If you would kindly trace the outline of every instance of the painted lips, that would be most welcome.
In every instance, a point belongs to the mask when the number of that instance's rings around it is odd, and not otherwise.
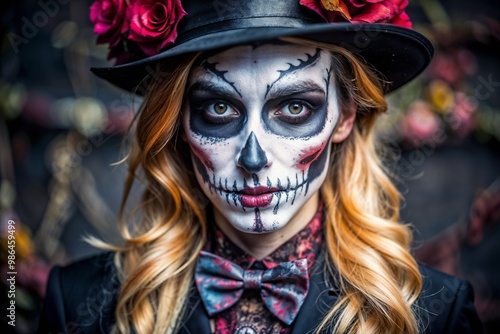
[[[245,207],[263,207],[268,206],[272,201],[273,193],[280,190],[278,188],[258,187],[254,188],[247,188],[243,190],[238,193],[241,203]]]

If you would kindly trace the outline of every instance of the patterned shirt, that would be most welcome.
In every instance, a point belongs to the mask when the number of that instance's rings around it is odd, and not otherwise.
[[[322,223],[323,217],[323,205],[320,204],[317,212],[311,221],[298,233],[260,261],[245,252],[224,235],[214,222],[210,241],[206,245],[205,250],[229,260],[245,269],[258,269],[263,270],[275,267],[281,263],[306,258],[308,262],[308,271],[310,276],[316,258],[323,243]],[[290,327],[278,319],[268,311],[261,298],[259,290],[245,290],[241,299],[232,307],[213,316],[212,319],[216,334],[248,334],[289,333]]]

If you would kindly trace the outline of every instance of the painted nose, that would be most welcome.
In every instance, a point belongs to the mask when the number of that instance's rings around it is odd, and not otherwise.
[[[261,147],[254,133],[255,132],[251,132],[245,144],[240,153],[240,156],[238,160],[238,165],[243,168],[250,173],[256,173],[260,171],[268,162],[267,156]]]

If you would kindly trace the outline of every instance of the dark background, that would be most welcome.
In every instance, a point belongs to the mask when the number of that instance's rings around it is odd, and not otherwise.
[[[95,235],[110,241],[119,242],[115,226],[125,172],[125,165],[110,166],[122,158],[124,133],[140,100],[97,79],[87,70],[92,66],[106,65],[106,47],[97,45],[88,16],[90,1],[2,1],[0,104],[0,201],[2,241],[2,287],[5,291],[6,229],[8,218],[16,222],[16,268],[18,272],[16,286],[16,333],[30,333],[34,331],[48,273],[52,265],[66,263],[92,254],[97,251],[82,240],[82,235]],[[500,14],[496,0],[463,1],[414,0],[407,9],[416,29],[431,37],[443,62],[434,65],[413,84],[390,97],[391,107],[380,127],[381,138],[390,144],[394,157],[386,161],[404,198],[401,214],[403,222],[412,224],[415,231],[415,255],[422,261],[434,267],[469,280],[476,290],[476,305],[488,333],[500,333],[500,57]],[[451,122],[449,116],[455,112],[459,94],[463,94],[474,106],[459,124]],[[422,101],[428,107],[409,116],[415,99]],[[456,97],[444,112],[436,107],[450,96]],[[432,87],[438,81],[448,87],[442,91]],[[2,314],[1,327],[11,330]],[[7,301],[2,291],[2,310]]]

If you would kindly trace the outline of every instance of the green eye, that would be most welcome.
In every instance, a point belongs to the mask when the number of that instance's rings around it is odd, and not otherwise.
[[[228,105],[224,103],[216,103],[213,108],[215,112],[216,113],[220,115],[225,113],[228,109]]]
[[[291,114],[296,115],[302,112],[304,108],[304,106],[302,104],[298,103],[292,103],[288,105],[288,110]]]
[[[293,124],[300,124],[308,120],[314,113],[318,108],[312,107],[310,102],[299,100],[293,100],[291,101],[285,101],[278,109],[274,111],[274,116],[281,121],[286,123]]]
[[[228,102],[221,100],[215,101],[210,101],[196,108],[202,113],[202,117],[207,123],[212,124],[226,124],[233,121],[241,116],[237,109]]]

